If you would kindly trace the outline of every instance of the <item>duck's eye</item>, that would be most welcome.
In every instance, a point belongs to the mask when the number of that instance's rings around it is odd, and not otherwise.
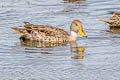
[[[77,26],[78,26],[78,24],[74,24]]]

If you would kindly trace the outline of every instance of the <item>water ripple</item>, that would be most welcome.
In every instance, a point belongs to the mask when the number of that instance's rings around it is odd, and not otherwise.
[[[109,31],[109,25],[105,23],[98,21],[98,19],[103,18],[107,18],[113,16],[108,12],[111,11],[119,11],[120,5],[120,4],[119,0],[64,0],[11,0],[0,0],[0,79],[3,80],[72,80],[80,80],[78,79],[85,80],[120,80],[120,76],[119,78],[120,73],[119,68],[120,68],[119,64],[120,60],[119,61],[120,56],[119,53],[120,35],[118,34],[107,32],[108,29]],[[13,33],[10,28],[13,26],[19,26],[23,25],[23,22],[26,21],[30,22],[34,24],[41,24],[57,26],[64,29],[69,32],[69,27],[71,23],[74,19],[78,19],[82,21],[84,30],[88,36],[88,38],[82,38],[78,34],[77,43],[73,45],[76,46],[72,48],[70,43],[69,44],[62,46],[53,47],[45,48],[23,45],[20,44],[19,36]]]

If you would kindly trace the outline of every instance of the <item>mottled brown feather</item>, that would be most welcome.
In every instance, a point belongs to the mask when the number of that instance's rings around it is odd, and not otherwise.
[[[110,18],[108,19],[100,19],[100,21],[103,21],[110,24],[111,27],[120,27],[120,12],[109,12],[114,15]]]
[[[21,35],[21,40],[22,38],[28,40],[43,41],[48,41],[61,42],[62,41],[63,42],[68,41],[68,33],[62,29],[59,28],[46,25],[35,25],[31,24],[28,22],[24,22],[24,28],[15,28],[17,27],[11,29],[18,34],[24,35],[22,37]]]
[[[23,28],[19,28],[13,27],[12,30],[18,34],[23,35],[19,38],[23,40],[28,40],[42,42],[40,41],[47,42],[60,42],[64,43],[62,42],[76,41],[78,31],[82,37],[87,37],[83,30],[82,26],[82,22],[78,20],[74,20],[70,26],[70,34],[69,34],[65,31],[62,29],[58,27],[51,26],[45,25],[35,25],[28,22],[24,22],[24,24]]]

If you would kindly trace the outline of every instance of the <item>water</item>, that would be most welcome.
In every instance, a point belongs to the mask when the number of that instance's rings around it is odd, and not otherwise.
[[[120,35],[118,34],[108,32],[105,30],[109,30],[109,25],[103,22],[98,21],[97,19],[106,18],[108,18],[112,16],[112,15],[107,12],[112,11],[119,11],[120,7],[120,1],[118,0],[76,0],[78,1],[72,0],[74,1],[66,0],[49,0],[51,1],[45,0],[0,0],[0,79],[3,80],[81,80],[120,80],[120,49],[119,51],[120,45]],[[26,21],[30,22],[34,24],[43,24],[57,26],[64,29],[68,32],[69,32],[69,27],[71,23],[74,19],[78,19],[82,21],[83,23],[84,30],[88,36],[88,38],[81,38],[78,34],[77,46],[82,48],[86,50],[80,53],[80,55],[78,54],[73,53],[76,49],[72,49],[69,44],[64,45],[51,48],[39,48],[21,45],[20,43],[19,36],[15,34],[11,31],[11,27],[15,26],[19,26],[23,25],[23,22]],[[78,56],[77,58],[75,57]]]

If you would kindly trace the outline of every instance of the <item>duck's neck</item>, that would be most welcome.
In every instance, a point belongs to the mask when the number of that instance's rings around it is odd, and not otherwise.
[[[70,41],[76,41],[77,37],[77,33],[73,31],[71,31],[70,34]]]

